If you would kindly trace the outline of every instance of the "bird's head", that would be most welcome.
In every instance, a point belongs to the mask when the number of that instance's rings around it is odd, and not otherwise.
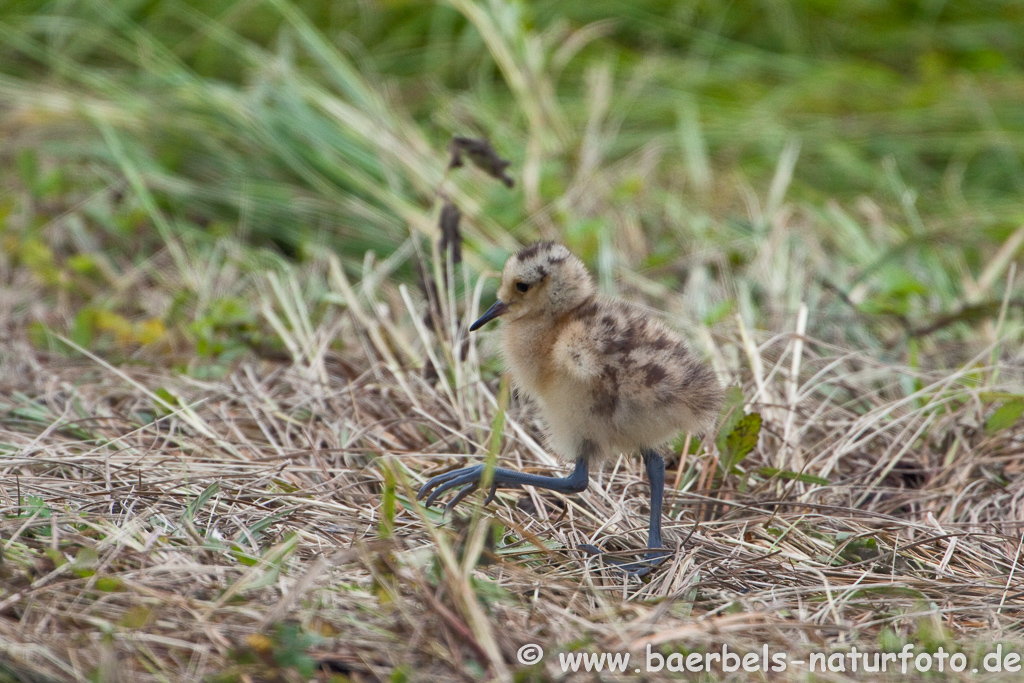
[[[583,262],[562,245],[551,242],[538,242],[524,248],[509,258],[504,266],[501,284],[498,291],[498,300],[471,326],[470,331],[478,329],[494,318],[502,316],[509,322],[521,319],[542,316],[556,317],[577,307],[594,293],[593,282]]]

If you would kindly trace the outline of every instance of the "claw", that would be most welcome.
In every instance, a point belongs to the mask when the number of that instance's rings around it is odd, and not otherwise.
[[[439,487],[431,493],[424,503],[424,507],[430,507],[438,496],[448,489],[446,488]]]
[[[495,499],[497,487],[497,482],[493,482],[488,495],[485,499],[484,504],[485,507],[487,505]]]

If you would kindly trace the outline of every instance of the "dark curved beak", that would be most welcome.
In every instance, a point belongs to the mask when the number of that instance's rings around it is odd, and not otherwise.
[[[475,331],[490,321],[505,313],[508,309],[508,305],[503,302],[498,300],[476,321],[469,327],[470,331]]]

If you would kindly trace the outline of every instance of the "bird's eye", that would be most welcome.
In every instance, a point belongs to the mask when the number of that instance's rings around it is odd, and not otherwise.
[[[522,282],[518,282],[514,285],[518,291],[525,293],[529,289],[530,285],[526,283]]]

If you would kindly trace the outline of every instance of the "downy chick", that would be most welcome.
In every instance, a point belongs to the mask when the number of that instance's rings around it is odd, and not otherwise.
[[[501,347],[505,363],[518,390],[536,400],[546,426],[549,446],[562,458],[575,464],[572,474],[561,478],[527,474],[497,467],[486,503],[492,500],[497,488],[530,485],[562,493],[578,493],[587,488],[590,467],[621,453],[641,452],[652,489],[648,549],[662,548],[661,525],[664,461],[655,449],[682,430],[705,432],[712,427],[722,401],[722,390],[713,372],[690,352],[681,337],[667,325],[624,302],[598,295],[585,265],[565,247],[548,241],[530,245],[509,258],[505,265],[497,301],[469,328],[473,332],[497,317],[502,317]],[[478,488],[484,465],[475,465],[436,476],[423,486],[418,497],[428,496],[427,505],[452,488],[463,487],[448,505],[449,509]],[[626,568],[636,574],[645,574],[653,564],[634,563]],[[664,558],[664,551],[648,553],[647,559]],[[599,552],[590,545],[580,547],[591,553]]]

